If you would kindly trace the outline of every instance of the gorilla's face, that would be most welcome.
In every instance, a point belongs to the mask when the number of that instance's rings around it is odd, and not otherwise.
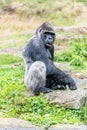
[[[47,31],[43,33],[43,40],[45,44],[46,47],[49,48],[52,46],[55,40],[55,33],[51,32],[47,32]]]
[[[55,36],[56,38],[55,34],[56,35],[54,27],[50,24],[50,23],[46,22],[44,23],[36,29],[36,36],[40,38],[39,39],[43,41],[45,45],[46,48],[50,48],[53,44],[55,40]]]

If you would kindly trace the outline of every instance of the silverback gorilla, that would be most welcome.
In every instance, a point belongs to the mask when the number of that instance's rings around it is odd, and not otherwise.
[[[34,95],[38,95],[41,93],[39,92],[47,93],[53,91],[51,90],[61,89],[65,90],[67,85],[68,85],[71,90],[73,90],[77,89],[76,85],[74,81],[71,77],[70,75],[66,74],[55,66],[53,62],[54,58],[54,44],[53,46],[56,37],[55,30],[53,26],[50,23],[46,22],[44,23],[36,29],[35,35],[31,38],[29,42],[24,49],[22,53],[24,59],[25,65],[25,79],[24,81],[26,86],[32,91]]]

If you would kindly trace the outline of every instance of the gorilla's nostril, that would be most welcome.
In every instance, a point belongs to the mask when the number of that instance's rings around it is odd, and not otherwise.
[[[53,39],[51,38],[49,38],[49,41],[53,41]]]

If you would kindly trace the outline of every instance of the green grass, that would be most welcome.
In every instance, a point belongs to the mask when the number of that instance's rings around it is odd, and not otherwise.
[[[1,54],[0,55],[0,66],[3,65],[16,63],[20,61],[21,63],[21,58],[18,56],[13,56],[9,54],[3,54],[5,55]]]
[[[61,61],[66,61],[70,62],[71,65],[76,66],[81,68],[82,66],[82,68],[87,66],[85,66],[85,62],[87,62],[87,41],[86,37],[81,38],[83,39],[75,39],[68,42],[70,43],[68,43],[70,47],[68,47],[67,51],[65,51],[59,54],[58,52],[56,53],[55,51],[55,55],[54,59],[56,62]]]
[[[77,2],[84,2],[82,3],[87,4],[87,0],[77,0]]]
[[[12,56],[13,55],[8,55],[11,58],[7,59],[7,55],[1,55],[0,56],[4,58],[0,58],[0,117],[14,117],[24,119],[30,121],[34,124],[44,126],[42,127],[47,128],[50,126],[54,124],[60,123],[64,124],[71,123],[71,124],[78,123],[78,124],[85,123],[87,124],[87,104],[85,104],[85,106],[79,110],[72,110],[54,105],[50,105],[49,102],[44,95],[45,94],[40,94],[40,96],[29,97],[27,88],[24,85],[24,66],[22,65],[13,67],[12,64],[20,62],[20,58]],[[15,59],[17,58],[17,60]]]

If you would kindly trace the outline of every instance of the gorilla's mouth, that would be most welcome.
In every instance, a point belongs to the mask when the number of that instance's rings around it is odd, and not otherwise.
[[[51,47],[53,45],[49,43],[46,44],[47,47]]]

